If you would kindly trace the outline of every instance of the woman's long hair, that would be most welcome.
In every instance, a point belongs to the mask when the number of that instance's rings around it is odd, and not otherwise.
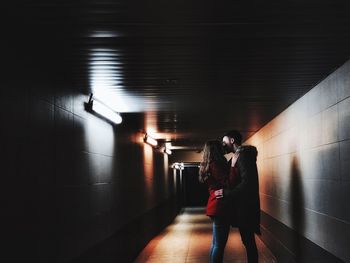
[[[227,161],[226,160],[221,142],[217,140],[210,140],[205,143],[203,151],[203,158],[201,164],[200,162],[199,177],[199,181],[203,183],[204,182],[208,179],[209,175],[209,166],[211,161],[216,161],[220,163],[224,166],[225,166]]]

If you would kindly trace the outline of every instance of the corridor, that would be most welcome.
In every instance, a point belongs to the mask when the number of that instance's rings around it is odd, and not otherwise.
[[[148,243],[144,250],[138,256],[134,263],[164,263],[168,262],[181,263],[204,263],[209,262],[209,258],[208,254],[210,249],[212,229],[210,218],[206,216],[204,208],[192,208],[188,207],[183,209],[179,215],[175,218],[174,222]],[[229,237],[225,251],[224,263],[243,263],[247,262],[244,248],[242,244],[238,230],[232,228]],[[256,238],[259,254],[259,263],[276,263],[277,261],[269,250],[259,238]]]
[[[0,127],[1,208],[3,252],[0,261],[6,263],[106,263],[181,262],[207,263],[212,233],[210,219],[204,215],[204,207],[208,205],[213,216],[232,216],[247,235],[247,243],[251,245],[250,255],[257,256],[251,233],[261,231],[261,235],[256,237],[261,263],[350,263],[350,0],[220,0],[6,0],[1,3],[1,38]],[[225,255],[225,262],[246,262],[244,247],[236,230],[232,229]]]

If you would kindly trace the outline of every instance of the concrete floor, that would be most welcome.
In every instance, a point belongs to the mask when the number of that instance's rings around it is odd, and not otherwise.
[[[209,252],[211,244],[212,232],[212,227],[210,218],[205,215],[204,208],[185,208],[181,214],[176,217],[175,221],[150,242],[140,254],[134,263],[141,263],[145,262],[156,263],[164,262],[171,263],[186,263],[190,262],[195,263],[202,263],[209,262]],[[231,263],[242,263],[247,262],[244,247],[241,241],[239,233],[237,229],[231,229],[229,239],[225,249],[224,262]],[[277,262],[275,258],[269,250],[259,238],[256,238],[259,251],[259,263],[270,263]]]

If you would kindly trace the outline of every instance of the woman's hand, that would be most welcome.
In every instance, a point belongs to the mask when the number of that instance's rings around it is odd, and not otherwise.
[[[220,199],[223,198],[223,189],[218,189],[220,190],[216,190],[214,193],[214,194],[216,198],[216,199]]]

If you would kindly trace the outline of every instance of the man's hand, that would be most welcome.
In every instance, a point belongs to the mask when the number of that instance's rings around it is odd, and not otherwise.
[[[218,189],[220,190],[217,190],[214,192],[216,199],[220,199],[223,198],[223,189]]]

